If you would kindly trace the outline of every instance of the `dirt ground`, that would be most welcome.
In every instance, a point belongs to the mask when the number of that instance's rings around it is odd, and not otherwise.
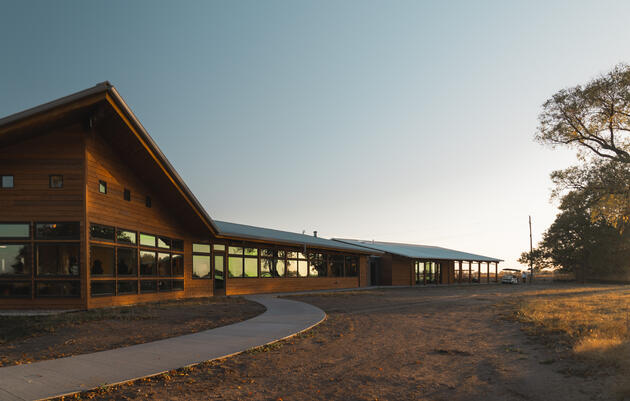
[[[291,339],[225,359],[116,387],[80,395],[80,398],[128,400],[422,400],[614,400],[609,390],[611,377],[604,375],[578,375],[580,362],[570,358],[564,348],[552,349],[524,333],[521,325],[502,316],[510,313],[515,296],[537,296],[535,290],[546,290],[549,286],[482,286],[374,290],[359,292],[298,296],[292,298],[319,306],[327,312],[329,318],[314,329]],[[561,290],[567,294],[586,290],[579,286],[562,285]],[[602,286],[591,291],[605,291],[607,287]]]
[[[263,312],[265,308],[260,304],[237,297],[227,298],[208,298],[145,304],[132,306],[73,312],[49,316],[27,317],[0,317],[0,366],[12,365],[99,351],[148,342],[214,328],[234,323],[251,318]]]

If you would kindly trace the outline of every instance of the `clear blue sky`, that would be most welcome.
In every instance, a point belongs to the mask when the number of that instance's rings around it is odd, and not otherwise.
[[[527,215],[532,214],[536,241],[555,216],[556,205],[549,203],[550,172],[574,163],[573,152],[547,149],[533,142],[540,105],[558,89],[581,83],[621,62],[630,62],[629,2],[621,1],[307,1],[132,1],[0,1],[0,117],[108,80],[114,84],[208,211],[216,219],[296,231],[318,230],[321,235],[432,244],[504,258],[506,267],[515,267],[518,255],[528,247]]]

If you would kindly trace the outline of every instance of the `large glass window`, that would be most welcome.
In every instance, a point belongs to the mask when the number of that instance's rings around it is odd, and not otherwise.
[[[175,291],[183,291],[184,289],[184,280],[173,280],[172,283],[172,290]]]
[[[158,272],[160,276],[170,276],[172,275],[171,270],[171,259],[170,254],[166,253],[158,253]]]
[[[152,235],[140,233],[140,246],[156,247],[156,237]]]
[[[244,277],[258,277],[258,259],[256,258],[247,258],[247,256],[244,260]]]
[[[347,256],[345,262],[345,276],[350,277],[354,277],[358,276],[358,258],[355,256]]]
[[[140,283],[140,292],[143,293],[148,293],[157,292],[157,281],[155,280],[142,280]]]
[[[91,274],[95,276],[115,276],[115,251],[113,247],[91,246],[90,250],[91,268]]]
[[[158,236],[157,239],[157,244],[159,248],[166,249],[170,249],[171,245],[171,241],[170,238],[165,237],[161,236]]]
[[[147,251],[140,251],[140,274],[143,276],[154,276],[157,274],[156,253]]]
[[[64,223],[36,223],[35,237],[36,239],[57,240],[80,240],[80,222],[66,222]]]
[[[210,271],[211,271],[210,262],[210,255],[193,255],[193,278],[211,278]]]
[[[36,297],[80,297],[80,283],[77,279],[77,281],[40,281],[36,282]]]
[[[118,281],[117,284],[117,291],[119,295],[128,294],[137,294],[138,290],[138,282],[135,280],[131,280],[127,281]]]
[[[203,244],[193,243],[193,253],[204,253],[209,254],[210,252],[210,245],[208,244]]]
[[[31,283],[30,281],[23,281],[25,282],[17,281],[0,281],[0,298],[29,298],[32,296]]]
[[[329,258],[330,259],[331,275],[334,277],[343,277],[344,273],[344,257],[339,255],[330,255]]]
[[[0,275],[31,275],[30,249],[30,245],[24,244],[0,244]]]
[[[308,275],[308,263],[306,259],[306,255],[302,253],[298,253],[297,255],[298,259],[297,262],[297,266],[298,276],[301,277],[307,277]]]
[[[26,223],[2,223],[0,226],[0,238],[26,238],[24,239],[30,238],[30,224]]]
[[[326,277],[328,273],[327,270],[327,262],[326,255],[317,253],[311,253],[309,256],[309,277]]]
[[[272,258],[261,258],[260,275],[260,277],[264,278],[275,277],[272,272],[276,271],[275,270],[275,266],[273,262],[275,260]]]
[[[184,274],[184,259],[183,255],[179,254],[172,254],[172,259],[171,257],[172,265],[172,275],[175,276],[183,276]]]
[[[297,277],[298,274],[297,269],[297,260],[289,259],[286,262],[286,277]]]
[[[115,281],[106,281],[100,280],[98,281],[91,281],[90,286],[90,291],[92,296],[110,296],[115,295]]]
[[[36,271],[38,276],[79,276],[79,256],[80,248],[78,244],[36,244],[37,263],[37,267]]]
[[[131,248],[117,247],[117,269],[118,275],[123,276],[137,276],[137,249]]]
[[[115,237],[115,231],[114,227],[107,226],[101,225],[91,224],[90,229],[90,235],[91,239],[105,241],[114,241]]]
[[[225,259],[223,255],[217,255],[215,254],[214,258],[215,280],[224,280],[224,261]]]
[[[228,259],[228,269],[229,277],[232,278],[238,278],[243,277],[243,257],[238,257],[230,256]]]
[[[137,238],[136,232],[124,230],[117,230],[117,242],[129,244],[136,244]]]

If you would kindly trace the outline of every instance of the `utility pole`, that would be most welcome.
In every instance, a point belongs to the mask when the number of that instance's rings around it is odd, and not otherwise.
[[[529,225],[530,245],[530,283],[534,282],[533,281],[533,248],[532,233],[532,229],[531,214],[529,217]]]

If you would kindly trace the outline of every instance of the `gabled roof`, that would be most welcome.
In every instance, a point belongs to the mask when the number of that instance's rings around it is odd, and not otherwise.
[[[351,239],[345,239],[333,238],[333,240],[343,243],[359,246],[392,254],[416,259],[437,260],[472,261],[477,262],[500,262],[504,260],[495,258],[459,251],[440,247],[423,245],[385,242]]]
[[[228,237],[232,237],[262,241],[267,241],[289,245],[304,246],[311,248],[331,249],[341,251],[347,251],[368,254],[381,254],[381,252],[350,244],[314,236],[278,230],[259,227],[215,220],[215,223],[219,229],[221,236]]]
[[[33,126],[49,124],[64,117],[66,118],[78,115],[81,111],[88,113],[96,113],[97,106],[107,105],[120,117],[129,129],[129,134],[135,136],[140,143],[144,151],[148,153],[160,169],[210,231],[217,234],[218,230],[211,218],[177,172],[122,98],[113,85],[106,81],[92,87],[24,111],[0,119],[0,139],[7,138],[14,140],[26,134]]]

